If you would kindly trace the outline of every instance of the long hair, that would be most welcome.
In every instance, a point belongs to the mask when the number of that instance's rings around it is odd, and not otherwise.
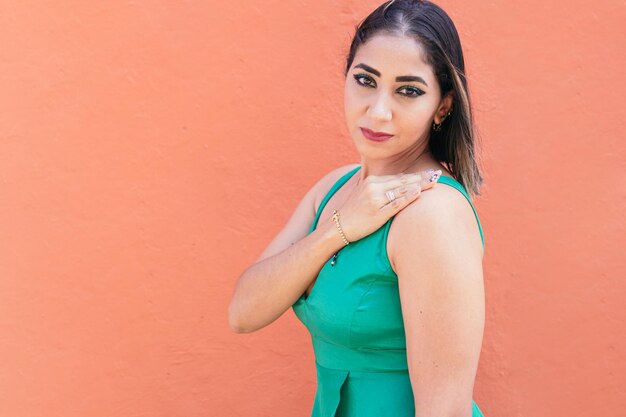
[[[357,25],[346,60],[345,73],[346,77],[359,47],[376,34],[381,33],[412,37],[423,48],[425,61],[432,67],[441,90],[441,98],[451,92],[453,99],[453,112],[443,121],[439,131],[430,130],[428,146],[431,154],[450,171],[454,178],[462,184],[470,196],[479,195],[483,178],[477,162],[476,147],[478,136],[475,131],[472,107],[465,74],[465,67],[461,44],[456,28],[449,16],[440,7],[429,1],[403,0],[391,0],[382,4]]]

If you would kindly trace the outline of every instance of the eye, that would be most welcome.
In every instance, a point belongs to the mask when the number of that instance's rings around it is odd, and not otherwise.
[[[409,86],[405,86],[400,89],[401,90],[405,90],[409,92],[409,94],[406,94],[402,93],[407,97],[416,97],[420,96],[425,93],[421,90],[414,87]]]
[[[364,74],[355,74],[353,76],[357,83],[358,84],[362,86],[369,87],[373,87],[374,81],[372,78]],[[368,83],[363,83],[362,80],[366,82],[370,82]]]
[[[353,76],[357,83],[361,86],[365,87],[374,88],[375,86],[375,81],[369,76],[365,74],[354,74]],[[406,97],[415,98],[420,96],[425,93],[421,90],[417,88],[410,86],[404,86],[397,91],[407,90],[407,93],[399,93]]]

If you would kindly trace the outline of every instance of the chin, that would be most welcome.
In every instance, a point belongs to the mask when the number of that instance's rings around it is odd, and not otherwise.
[[[388,150],[384,150],[379,147],[372,146],[368,143],[356,142],[355,147],[358,153],[362,158],[372,160],[379,159],[383,159],[391,156]]]

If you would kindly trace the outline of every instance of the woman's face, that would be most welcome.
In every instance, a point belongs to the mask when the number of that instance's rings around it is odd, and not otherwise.
[[[387,34],[377,34],[359,47],[346,78],[344,97],[344,108],[348,128],[359,153],[366,158],[377,159],[391,158],[397,160],[420,154],[427,145],[429,134],[433,120],[440,122],[440,117],[446,113],[452,103],[450,96],[442,101],[438,83],[431,67],[422,60],[420,47],[415,40],[407,37],[400,37]],[[392,138],[382,141],[375,141],[367,138],[360,128],[392,134]]]

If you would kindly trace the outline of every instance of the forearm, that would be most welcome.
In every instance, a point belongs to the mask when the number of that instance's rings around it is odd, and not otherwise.
[[[255,331],[273,322],[292,306],[317,276],[322,267],[332,255],[345,245],[332,221],[320,222],[315,230],[283,251],[275,255],[254,264],[245,270],[238,279],[228,311],[230,325],[233,330],[239,333],[246,333]]]

